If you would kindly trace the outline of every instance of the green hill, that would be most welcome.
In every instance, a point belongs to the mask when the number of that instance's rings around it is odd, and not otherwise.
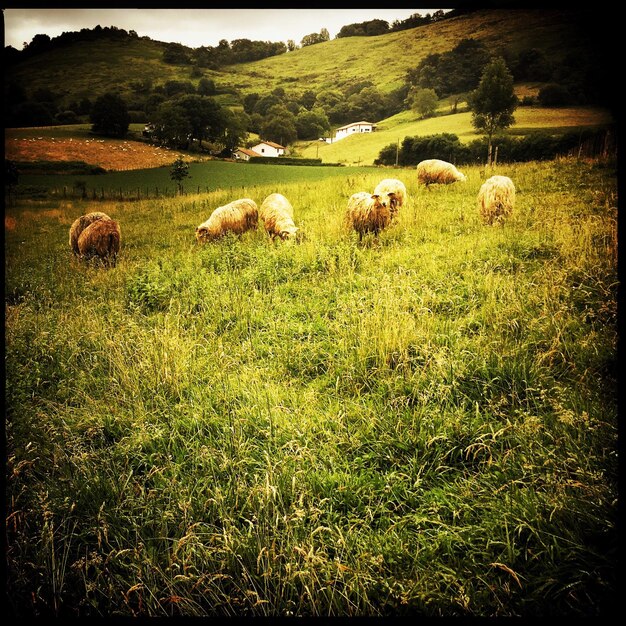
[[[412,29],[370,37],[346,37],[308,46],[280,55],[249,63],[228,66],[220,70],[202,69],[202,75],[193,72],[193,67],[166,64],[161,60],[167,44],[142,37],[122,41],[103,39],[75,43],[38,55],[6,69],[6,83],[18,83],[30,94],[40,88],[62,93],[62,102],[66,104],[84,97],[94,98],[113,87],[120,90],[122,96],[132,99],[137,81],[150,80],[155,87],[171,80],[189,80],[196,86],[202,77],[211,78],[222,91],[235,91],[242,97],[249,93],[268,93],[279,86],[295,92],[333,88],[358,80],[371,80],[378,89],[387,92],[403,84],[407,70],[416,67],[427,54],[449,52],[461,39],[470,37],[483,42],[492,53],[507,50],[513,54],[524,48],[539,48],[557,62],[569,54],[584,53],[589,47],[589,36],[581,28],[580,14],[574,11],[560,10],[510,10],[499,9],[477,11]],[[232,93],[221,95],[222,99],[235,103]]]
[[[123,40],[103,37],[94,40],[69,43],[7,67],[5,71],[5,85],[19,85],[29,98],[39,90],[47,90],[55,94],[59,111],[84,98],[93,99],[115,87],[141,119],[146,86],[155,91],[170,81],[189,81],[196,87],[202,78],[213,80],[218,92],[216,99],[224,106],[240,108],[246,95],[254,93],[264,96],[279,87],[296,97],[309,90],[317,93],[330,89],[341,89],[360,81],[371,81],[378,90],[387,94],[405,84],[408,70],[416,68],[428,54],[450,52],[462,39],[471,38],[482,42],[491,53],[511,56],[533,48],[540,50],[556,65],[590,57],[589,52],[597,50],[598,17],[591,12],[555,9],[482,9],[403,31],[368,37],[346,37],[308,46],[258,61],[227,66],[217,70],[165,63],[162,56],[168,45],[142,36]],[[331,146],[320,142],[298,142],[291,147],[292,153],[304,157],[320,157],[325,163],[372,164],[382,148],[407,136],[447,132],[457,134],[463,143],[476,138],[468,111],[446,116],[451,107],[442,100],[437,117],[420,121],[413,112],[405,111],[387,119],[368,121],[378,122],[377,132],[349,138]],[[551,110],[520,106],[516,113],[516,125],[510,130],[519,134],[538,129],[557,131],[598,126],[611,122],[609,112],[594,106]],[[538,85],[516,84],[517,94],[537,93]]]

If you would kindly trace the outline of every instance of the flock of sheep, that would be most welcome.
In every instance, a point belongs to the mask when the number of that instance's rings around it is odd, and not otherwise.
[[[260,207],[251,198],[238,199],[215,209],[207,220],[195,229],[196,240],[201,244],[218,239],[228,233],[241,234],[258,226],[259,218],[263,221],[265,230],[272,239],[279,238],[283,240],[295,238],[298,228],[294,222],[293,207],[286,197],[274,192],[265,198]],[[346,226],[358,232],[360,242],[364,234],[372,232],[376,236],[393,221],[408,198],[405,185],[398,179],[389,178],[381,181],[375,188],[373,193],[362,191],[352,194],[348,201],[346,216]],[[70,246],[74,254],[82,258],[98,257],[106,263],[114,265],[120,249],[121,239],[119,224],[103,212],[92,212],[76,219],[70,229]],[[494,175],[483,183],[477,197],[478,208],[482,221],[486,224],[500,224],[512,213],[515,203],[515,187],[510,177]],[[427,187],[431,184],[449,184],[467,179],[453,164],[437,159],[429,159],[417,164],[417,180]]]

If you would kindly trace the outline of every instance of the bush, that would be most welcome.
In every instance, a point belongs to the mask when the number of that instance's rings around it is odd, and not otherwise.
[[[561,85],[554,83],[550,83],[541,89],[538,94],[538,100],[540,105],[546,107],[564,106],[572,103],[573,99],[568,89]]]

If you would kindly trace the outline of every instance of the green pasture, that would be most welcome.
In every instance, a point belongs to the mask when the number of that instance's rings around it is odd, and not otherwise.
[[[183,193],[205,192],[223,189],[240,189],[239,193],[245,193],[246,189],[261,185],[291,183],[302,181],[310,185],[331,178],[350,176],[371,168],[347,167],[301,166],[239,163],[215,160],[189,164],[189,176],[183,180]],[[123,198],[165,195],[171,196],[177,194],[177,184],[170,179],[171,166],[139,170],[131,170],[95,175],[68,175],[26,174],[20,175],[16,195],[33,194],[50,195],[71,197],[77,195],[78,183],[84,184],[86,196],[99,198],[103,194],[106,200],[121,193]]]
[[[425,190],[404,170],[329,168],[338,174],[314,178],[315,168],[280,167],[281,180],[262,166],[220,165],[229,184],[204,193],[134,202],[15,198],[5,209],[6,613],[18,618],[357,616],[579,618],[610,619],[619,602],[617,351],[617,183],[615,162],[562,160],[466,169],[467,182]],[[216,207],[239,195],[259,200],[278,190],[292,201],[299,239],[272,243],[262,228],[200,247],[193,231]],[[410,197],[389,229],[362,240],[343,223],[347,201],[352,192],[370,189],[391,172],[404,180]],[[120,223],[123,243],[116,267],[109,269],[71,257],[67,231],[79,214],[103,210]],[[518,191],[514,213],[502,227],[483,226],[475,199],[483,180],[494,172],[512,177]],[[256,173],[258,180],[232,181],[231,171]]]
[[[332,144],[317,141],[296,144],[297,155],[307,158],[322,158],[323,162],[350,164],[372,164],[379,155],[381,149],[390,144],[401,143],[406,136],[422,136],[445,133],[456,134],[462,143],[468,143],[481,137],[475,130],[472,124],[472,114],[468,111],[452,114],[445,114],[422,120],[413,111],[404,111],[380,122],[373,133],[355,134]],[[526,134],[537,131],[557,134],[576,130],[599,127],[610,124],[612,120],[610,113],[605,109],[594,107],[572,107],[554,108],[532,107],[518,107],[515,112],[515,123],[507,132],[513,134]]]

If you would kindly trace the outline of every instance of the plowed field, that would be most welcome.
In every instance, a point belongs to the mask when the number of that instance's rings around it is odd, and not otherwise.
[[[92,165],[97,165],[107,170],[116,171],[150,168],[170,165],[180,156],[187,160],[185,156],[177,151],[133,141],[110,139],[84,138],[59,138],[42,136],[25,138],[5,137],[5,159],[17,161],[82,161]]]

